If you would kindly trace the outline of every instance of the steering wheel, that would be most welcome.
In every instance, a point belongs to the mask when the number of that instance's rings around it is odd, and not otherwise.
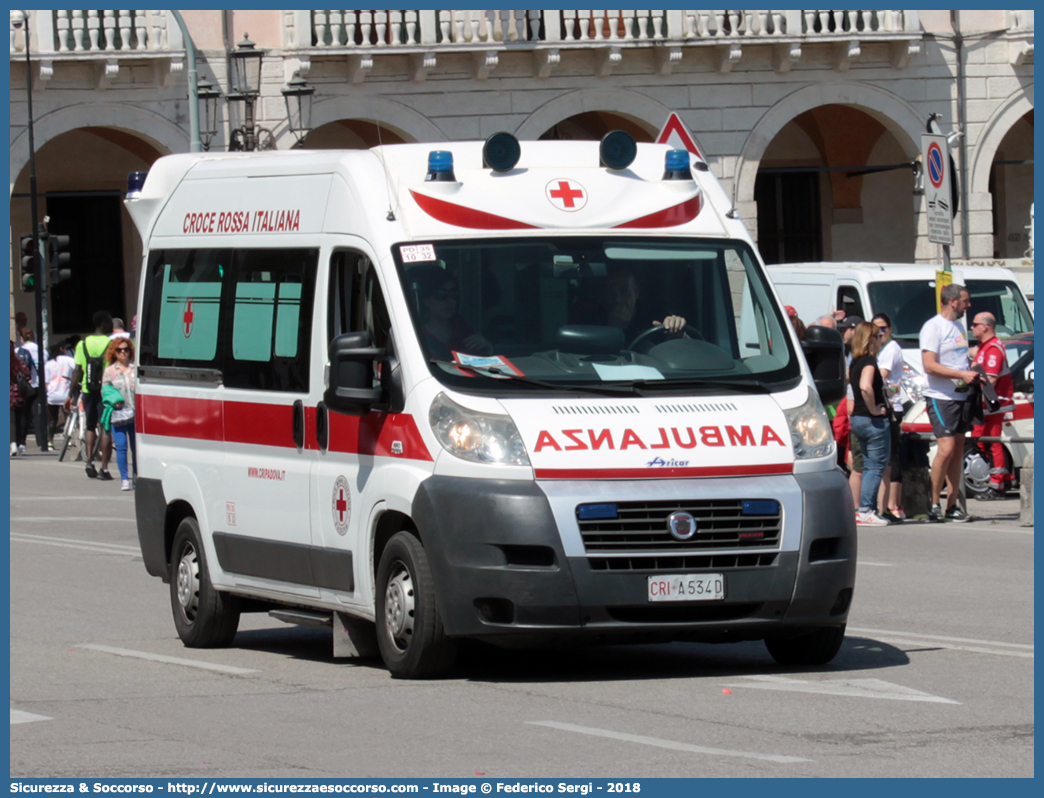
[[[691,339],[704,340],[704,337],[698,329],[689,324],[685,324],[681,330],[672,332],[662,325],[655,325],[638,334],[626,348],[633,351],[639,351],[635,348],[640,344],[643,343],[655,335],[679,335],[683,333],[687,333]],[[652,345],[647,346],[651,349]]]

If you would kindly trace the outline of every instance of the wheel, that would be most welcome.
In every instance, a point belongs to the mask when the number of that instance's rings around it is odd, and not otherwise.
[[[694,339],[701,340],[705,340],[701,331],[691,325],[687,324],[680,331],[676,332],[669,332],[663,325],[655,325],[650,327],[637,335],[626,348],[627,350],[636,351],[639,344],[643,344],[654,336],[666,336],[671,335],[678,336],[685,334]],[[650,344],[647,348],[651,348]]]
[[[196,648],[220,647],[228,645],[236,634],[240,616],[239,598],[215,590],[210,581],[197,521],[189,516],[181,522],[174,537],[170,568],[170,593],[174,622],[180,638],[186,646]]]
[[[979,496],[990,488],[990,474],[992,467],[992,463],[981,451],[974,440],[966,440],[965,445],[963,470],[966,493],[970,496]],[[1012,458],[1009,450],[1005,446],[1005,466],[1010,473],[1014,473]]]
[[[74,408],[67,416],[63,429],[63,441],[60,450],[58,460],[62,462],[69,447],[71,439],[78,429],[78,411]]]
[[[779,664],[791,666],[806,666],[823,665],[831,661],[839,651],[844,638],[846,625],[835,627],[826,627],[797,637],[785,639],[766,639],[765,644],[770,654]]]
[[[378,644],[383,661],[394,678],[421,678],[441,675],[452,667],[457,651],[457,643],[446,636],[436,602],[434,588],[426,553],[420,541],[409,532],[401,531],[392,537],[383,551],[377,571],[376,620]]]

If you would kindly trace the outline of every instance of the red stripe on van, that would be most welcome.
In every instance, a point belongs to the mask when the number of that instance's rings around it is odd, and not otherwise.
[[[226,401],[224,405],[224,442],[292,448],[297,448],[293,438],[293,407],[289,405]]]
[[[537,226],[441,200],[410,190],[410,193],[420,208],[437,221],[456,226],[477,229],[501,230],[506,229],[537,229]]]
[[[788,474],[793,473],[793,463],[764,465],[676,468],[603,469],[535,469],[536,479],[574,480],[613,479],[629,479],[698,478]]]
[[[615,229],[644,228],[658,228],[676,226],[690,222],[698,215],[702,207],[702,196],[696,196],[684,202],[666,209],[615,226]]]
[[[292,427],[292,405],[227,401],[139,394],[136,398],[138,431],[150,435],[289,448],[295,448]],[[330,413],[330,451],[375,456],[386,456],[425,461],[433,461],[411,414],[372,414],[362,418]],[[313,450],[318,448],[315,436],[316,407],[307,407],[306,412],[305,448]]]
[[[138,431],[149,435],[218,441],[223,441],[223,402],[216,400],[138,394],[135,399],[136,411],[141,427]]]
[[[406,414],[383,414],[371,413],[361,418],[329,413],[330,429],[329,451],[375,456],[384,456],[425,461],[433,460],[422,438],[412,415]]]

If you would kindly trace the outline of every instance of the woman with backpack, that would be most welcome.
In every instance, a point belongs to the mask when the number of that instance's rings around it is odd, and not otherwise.
[[[65,410],[69,413],[81,390],[82,395],[86,426],[85,440],[88,459],[85,470],[88,478],[106,480],[114,479],[107,469],[112,450],[111,441],[105,429],[99,424],[102,407],[102,375],[105,367],[104,360],[113,328],[112,316],[106,311],[99,311],[94,314],[95,333],[86,337],[77,344],[74,359],[76,366],[72,382],[72,393],[65,403]],[[101,434],[101,469],[96,469],[93,462],[94,443]]]
[[[24,442],[26,434],[22,428],[24,415],[23,408],[26,402],[21,385],[27,386],[30,375],[29,369],[17,355],[14,342],[10,341],[10,419],[11,441],[11,456],[15,457],[19,452],[18,442],[19,438]]]
[[[33,390],[32,394],[23,393],[24,401],[18,411],[22,415],[17,428],[17,454],[25,454],[27,435],[32,428],[36,404],[35,400],[39,389],[40,380],[39,361],[39,352],[33,331],[27,327],[18,330],[19,336],[19,343],[16,354],[29,370],[29,382]]]

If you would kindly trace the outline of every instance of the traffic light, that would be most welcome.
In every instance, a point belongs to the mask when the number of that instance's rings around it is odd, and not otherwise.
[[[24,292],[31,293],[35,291],[36,286],[35,237],[31,234],[20,235],[21,267],[21,285]]]
[[[52,234],[47,237],[47,256],[49,272],[49,284],[53,286],[71,277],[71,271],[67,266],[71,258],[70,252],[65,251],[69,246],[70,240],[69,236]]]

